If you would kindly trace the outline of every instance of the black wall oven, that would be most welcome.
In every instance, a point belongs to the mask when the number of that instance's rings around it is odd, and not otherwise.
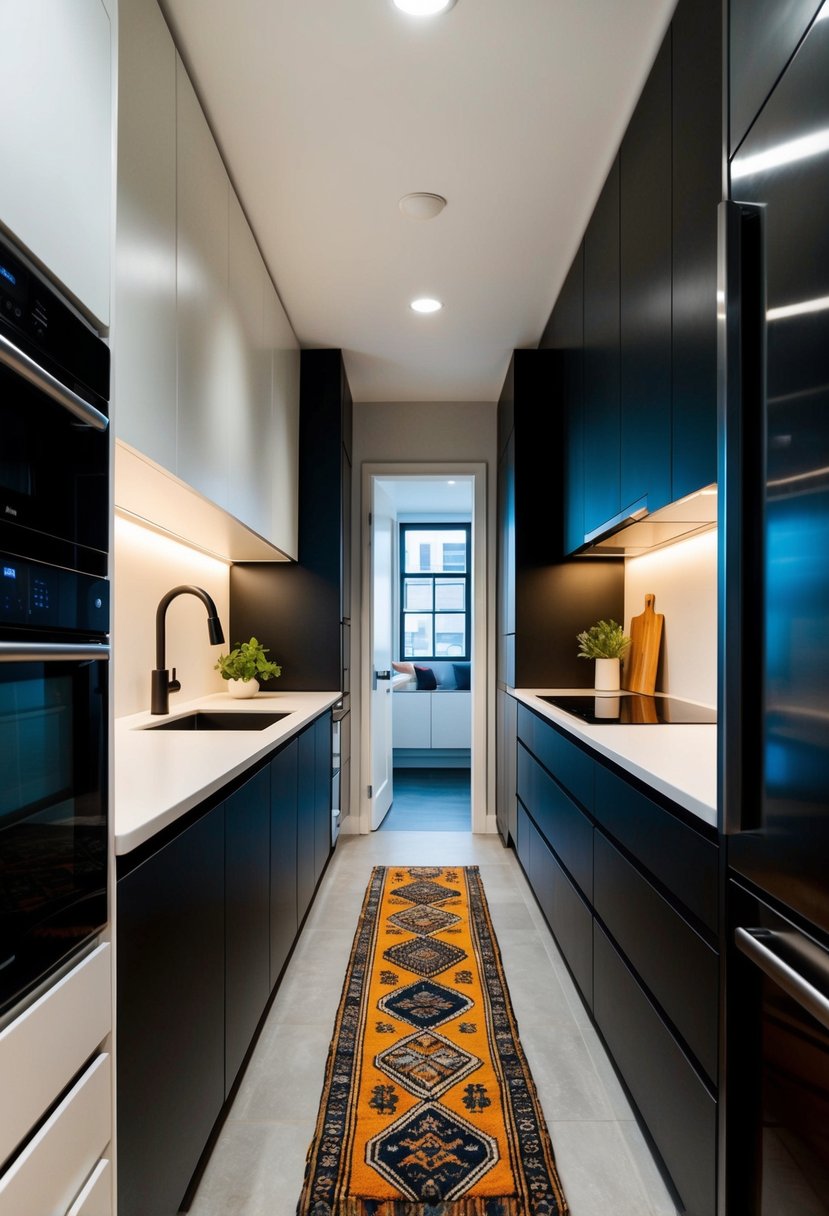
[[[107,725],[110,587],[106,579],[109,520],[108,348],[17,254],[0,241],[0,1016],[106,925],[108,913]]]

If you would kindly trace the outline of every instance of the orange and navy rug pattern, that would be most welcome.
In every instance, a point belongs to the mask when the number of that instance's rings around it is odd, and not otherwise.
[[[375,867],[366,892],[339,1005],[314,1139],[309,1152],[298,1216],[563,1216],[567,1211],[544,1118],[520,1041],[478,867]]]

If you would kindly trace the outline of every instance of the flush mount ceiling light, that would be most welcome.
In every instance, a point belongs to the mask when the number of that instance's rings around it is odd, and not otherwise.
[[[454,5],[455,0],[393,0],[394,5],[400,10],[410,15],[421,17],[434,16],[446,11]]]
[[[440,214],[447,204],[446,198],[437,194],[422,192],[415,192],[403,196],[399,201],[399,208],[402,214],[411,220],[420,221],[430,220]]]
[[[442,303],[436,299],[427,297],[423,297],[415,299],[411,302],[410,307],[413,311],[423,314],[435,313],[443,308]]]

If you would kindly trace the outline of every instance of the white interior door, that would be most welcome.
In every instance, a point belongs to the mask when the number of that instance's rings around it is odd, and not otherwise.
[[[392,693],[391,675],[393,626],[394,530],[395,511],[388,496],[373,478],[370,539],[371,552],[370,605],[370,652],[372,656],[372,672],[370,706],[371,770],[372,774],[370,803],[372,831],[379,827],[392,802],[393,792]]]

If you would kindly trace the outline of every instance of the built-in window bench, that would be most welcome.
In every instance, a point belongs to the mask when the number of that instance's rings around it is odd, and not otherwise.
[[[456,669],[460,670],[462,683],[468,684],[469,665],[449,662],[433,662],[428,664],[424,661],[416,667],[433,671],[435,678],[436,688],[418,688],[418,677],[406,671],[397,671],[393,680],[393,743],[395,767],[469,767],[471,748],[471,692],[468,687],[459,688]]]

